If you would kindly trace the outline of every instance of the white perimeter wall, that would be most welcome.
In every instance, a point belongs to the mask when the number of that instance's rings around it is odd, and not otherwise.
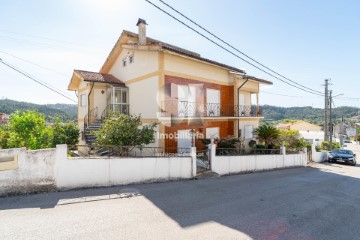
[[[16,157],[18,163],[12,165],[16,166],[10,170],[4,170],[0,171],[0,195],[16,193],[27,193],[41,191],[46,191],[50,189],[66,189],[87,187],[106,186],[145,182],[164,181],[174,179],[187,179],[196,176],[196,150],[192,149],[192,157],[173,157],[129,158],[67,158],[67,145],[58,145],[55,149],[51,149],[32,151],[28,151],[24,148],[4,150],[0,150],[0,158]]]
[[[173,179],[185,179],[193,177],[192,169],[193,169],[191,157],[176,157],[170,158],[164,157],[154,158],[60,158],[57,163],[55,176],[57,187],[61,189],[101,186],[108,186],[142,182],[163,181]],[[61,151],[67,151],[66,149],[61,149]]]
[[[0,171],[0,196],[9,193],[24,193],[42,191],[55,188],[54,167],[56,149],[48,149],[32,151],[27,151],[26,148],[18,148],[12,149],[0,150],[0,158],[5,157],[11,157],[17,160],[17,168]]]
[[[307,166],[307,156],[306,152],[301,154],[277,155],[260,155],[238,156],[216,156],[212,158],[211,163],[212,171],[213,171],[221,175],[233,174],[237,173],[259,171],[275,169],[291,167],[303,166]]]

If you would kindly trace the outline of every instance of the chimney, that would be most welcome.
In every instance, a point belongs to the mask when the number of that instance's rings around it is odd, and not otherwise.
[[[139,45],[146,45],[146,26],[147,24],[145,20],[143,19],[139,18],[137,23],[136,26],[138,26],[138,31]]]

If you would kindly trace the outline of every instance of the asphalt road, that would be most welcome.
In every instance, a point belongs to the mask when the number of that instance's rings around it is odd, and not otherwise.
[[[0,239],[169,239],[288,239],[292,240],[303,239],[360,239],[360,178],[360,168],[336,164],[321,164],[310,167],[198,180],[92,189],[4,198],[0,198]]]

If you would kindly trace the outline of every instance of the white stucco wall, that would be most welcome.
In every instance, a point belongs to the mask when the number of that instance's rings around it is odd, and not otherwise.
[[[57,187],[61,189],[100,186],[107,186],[154,181],[163,181],[173,179],[184,179],[192,177],[192,157],[161,157],[157,158],[153,157],[145,158],[66,158],[63,157],[58,159],[56,170],[56,179]]]
[[[87,114],[88,108],[88,96],[89,92],[88,83],[83,81],[80,85],[79,87],[78,96],[78,119],[81,120],[83,120],[84,116]],[[82,107],[81,104],[81,99],[80,99],[83,94],[87,95],[86,96],[86,106]],[[80,125],[80,121],[79,122]]]
[[[154,51],[129,50],[128,50],[124,49],[116,60],[109,72],[111,74],[117,78],[124,82],[154,72],[158,70],[158,52]],[[133,54],[134,58],[134,62],[129,64],[129,56]],[[127,66],[123,67],[123,59],[127,59]]]
[[[129,89],[130,109],[130,114],[141,114],[143,119],[157,119],[158,106],[157,102],[158,86],[158,76],[155,76],[142,81],[133,83],[128,85]]]
[[[319,162],[323,162],[327,160],[328,160],[328,152],[317,152],[316,149],[316,144],[312,144],[312,152],[311,150],[312,156],[312,161],[319,163]]]
[[[168,71],[188,75],[217,81],[227,83],[229,83],[229,77],[228,70],[204,63],[190,59],[185,58],[171,54],[167,53],[165,56],[165,66],[164,64],[165,71]]]
[[[301,154],[277,155],[260,155],[238,156],[217,156],[211,159],[211,166],[213,171],[221,175],[233,174],[237,173],[259,171],[275,169],[290,167],[307,166],[307,156],[306,152]]]
[[[27,151],[26,148],[18,148],[12,149],[0,150],[0,158],[5,157],[17,157],[18,165],[16,169],[0,171],[0,196],[9,193],[26,193],[38,191],[44,191],[55,188],[54,168],[56,155],[55,149],[50,149],[31,151]]]
[[[18,165],[15,169],[0,171],[0,196],[3,195],[17,193],[28,193],[53,189],[67,189],[87,187],[108,186],[135,183],[159,181],[164,181],[174,179],[188,179],[195,176],[196,172],[196,150],[193,149],[191,157],[155,157],[133,158],[67,158],[67,145],[58,145],[55,149],[51,149],[32,151],[28,151],[24,148],[4,150],[0,150],[0,159],[4,157],[17,157]]]
[[[259,119],[244,119],[240,118],[239,121],[239,129],[241,130],[242,138],[245,136],[245,126],[252,126],[254,131],[259,125]],[[255,139],[253,135],[253,138],[251,139],[245,139],[245,143],[247,147],[247,144],[250,140]]]

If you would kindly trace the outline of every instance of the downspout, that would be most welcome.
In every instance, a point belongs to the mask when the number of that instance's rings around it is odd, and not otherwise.
[[[249,80],[248,76],[247,78],[246,76],[246,81],[237,88],[237,95],[238,107],[238,111],[239,109],[239,96],[240,90]],[[242,137],[240,136],[239,135],[240,119],[238,119],[238,125],[237,129],[238,133],[238,138]]]

